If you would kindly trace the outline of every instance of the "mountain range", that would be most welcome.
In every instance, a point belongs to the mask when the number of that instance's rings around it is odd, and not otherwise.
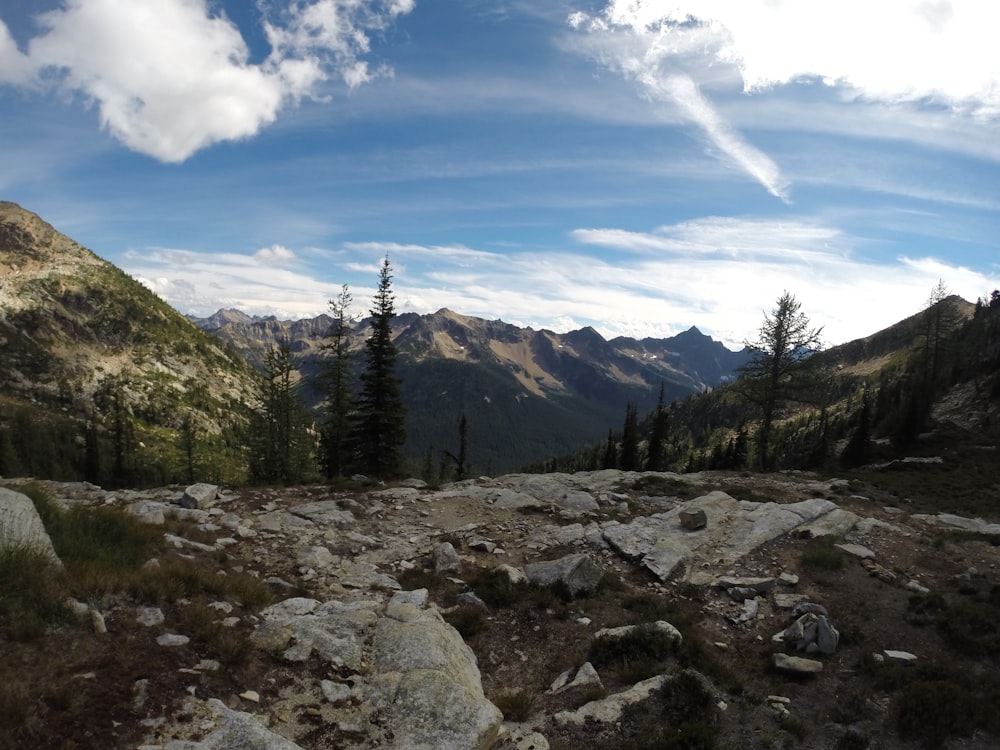
[[[637,340],[623,337],[608,341],[590,327],[564,334],[518,327],[499,320],[489,321],[443,309],[428,315],[402,313],[393,319],[393,337],[399,356],[397,364],[408,414],[405,453],[414,460],[444,450],[458,451],[458,424],[464,415],[468,428],[468,452],[472,468],[481,472],[510,471],[553,454],[575,450],[601,439],[611,426],[620,427],[627,403],[634,403],[641,412],[654,408],[662,385],[667,402],[725,383],[747,358],[746,352],[734,352],[693,328],[671,338]],[[237,310],[221,310],[208,318],[191,320],[259,367],[268,348],[286,339],[305,384],[315,383],[323,366],[322,347],[333,320],[327,315],[293,322],[251,317]],[[355,321],[348,336],[357,366],[371,321]],[[322,395],[306,385],[306,400],[316,406]]]

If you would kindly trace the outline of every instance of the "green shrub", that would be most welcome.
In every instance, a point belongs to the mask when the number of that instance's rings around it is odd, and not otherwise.
[[[462,604],[443,614],[445,621],[454,627],[464,639],[468,639],[485,630],[488,626],[487,614],[481,607],[471,604]]]
[[[524,722],[530,717],[535,705],[536,698],[534,693],[527,689],[521,689],[511,692],[505,692],[496,697],[494,703],[500,710],[505,720],[516,722]]]
[[[843,568],[845,557],[843,552],[834,546],[834,539],[830,537],[821,537],[808,546],[803,552],[799,562],[805,568],[816,570],[835,571]]]
[[[505,608],[510,607],[527,596],[529,587],[527,583],[516,584],[511,582],[509,577],[502,571],[493,569],[481,573],[472,578],[470,585],[477,596],[491,608]]]
[[[976,697],[964,688],[950,681],[938,680],[920,680],[904,686],[896,699],[895,708],[896,725],[902,739],[921,741],[925,746],[934,748],[941,747],[950,738],[970,735],[976,726],[979,710]]]
[[[652,625],[642,625],[619,637],[604,637],[595,639],[590,649],[589,660],[597,669],[609,668],[615,671],[622,683],[633,683],[654,675],[660,672],[666,659],[676,651],[676,643],[667,633]]]
[[[711,710],[714,704],[713,696],[700,679],[690,671],[685,670],[665,682],[661,692],[661,699],[663,704],[664,716],[670,725],[702,721]]]

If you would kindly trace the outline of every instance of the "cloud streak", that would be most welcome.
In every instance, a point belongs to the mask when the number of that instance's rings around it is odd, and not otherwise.
[[[4,23],[0,19],[0,83],[78,93],[98,107],[102,126],[127,147],[165,162],[182,162],[201,149],[218,142],[249,138],[276,120],[282,110],[306,97],[320,97],[320,85],[337,76],[350,88],[361,86],[386,69],[371,71],[365,56],[370,53],[369,32],[381,29],[413,8],[413,0],[297,0],[282,7],[270,3],[261,7],[274,19],[263,22],[272,52],[260,63],[250,63],[250,51],[238,27],[224,15],[214,13],[206,0],[146,0],[137,3],[118,0],[65,0],[63,6],[37,17],[43,32],[30,40],[26,53],[21,53]]]
[[[773,159],[745,139],[710,102],[686,68],[705,57],[706,51],[718,46],[716,35],[705,28],[689,27],[659,18],[655,22],[647,20],[648,6],[634,2],[625,9],[613,2],[601,16],[573,13],[568,21],[573,28],[586,30],[593,38],[588,51],[605,65],[639,84],[646,96],[655,101],[672,103],[683,117],[699,127],[712,144],[774,196],[789,203],[788,182]]]

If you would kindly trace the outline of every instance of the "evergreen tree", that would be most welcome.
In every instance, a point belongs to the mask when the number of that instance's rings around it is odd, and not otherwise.
[[[391,477],[400,474],[403,462],[401,447],[406,439],[405,422],[405,409],[401,394],[401,382],[396,373],[397,353],[392,338],[391,322],[394,316],[394,296],[391,289],[391,264],[387,255],[381,267],[379,284],[371,309],[371,333],[366,342],[366,364],[360,378],[360,389],[355,402],[355,412],[351,427],[357,469],[364,473],[380,477]]]
[[[456,481],[460,481],[465,478],[467,467],[467,448],[468,426],[466,415],[462,415],[459,424],[459,451],[457,456],[449,451],[444,451],[445,455],[455,463],[455,477]]]
[[[841,460],[846,466],[855,467],[864,464],[868,457],[871,428],[871,399],[869,387],[865,384],[860,408],[857,415],[855,426],[841,455]]]
[[[251,481],[264,482],[280,481],[286,484],[299,483],[306,478],[311,464],[312,442],[309,431],[310,423],[295,377],[295,370],[291,356],[291,347],[287,339],[282,339],[276,347],[270,347],[265,355],[263,384],[251,422],[252,435],[249,468]]]
[[[182,421],[179,432],[180,446],[184,463],[183,468],[186,481],[192,484],[195,480],[195,457],[197,437],[192,416],[190,414],[186,414]]]
[[[613,431],[609,429],[607,438],[605,445],[601,467],[603,469],[611,469],[618,468],[618,462],[617,445]]]
[[[349,337],[351,326],[350,305],[353,298],[346,283],[337,298],[330,300],[329,305],[333,322],[322,350],[326,355],[325,368],[320,377],[320,387],[324,394],[323,408],[324,420],[320,435],[321,445],[320,461],[325,476],[329,479],[343,475],[350,458],[348,443],[351,402],[351,381],[349,347]]]
[[[639,442],[637,412],[637,407],[636,403],[628,402],[626,409],[626,414],[622,437],[622,444],[620,460],[620,468],[625,471],[633,471],[639,469]]]
[[[770,440],[774,422],[783,403],[790,400],[806,401],[816,381],[815,357],[810,356],[821,348],[820,339],[821,329],[811,328],[809,318],[800,312],[801,306],[790,293],[785,291],[770,314],[766,314],[756,341],[745,343],[752,353],[752,360],[740,368],[741,377],[734,385],[734,389],[760,410],[761,418],[757,433],[756,447],[758,470],[769,470],[770,452]]]
[[[654,471],[662,471],[666,469],[666,448],[665,444],[668,434],[668,413],[664,400],[664,386],[661,381],[657,405],[653,415],[651,428],[648,439],[648,452],[645,470]]]

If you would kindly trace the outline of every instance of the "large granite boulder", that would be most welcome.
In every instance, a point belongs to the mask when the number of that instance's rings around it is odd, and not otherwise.
[[[371,698],[377,722],[392,727],[392,738],[383,746],[406,750],[433,748],[437,750],[485,750],[495,743],[502,721],[502,712],[485,698],[475,656],[456,630],[447,624],[436,609],[420,609],[412,604],[401,602],[389,605],[385,617],[379,619],[375,632],[373,665],[376,673],[371,686]]]
[[[51,540],[31,499],[22,493],[0,487],[0,548],[16,548],[23,547],[31,549],[52,560],[52,563],[61,564]]]

